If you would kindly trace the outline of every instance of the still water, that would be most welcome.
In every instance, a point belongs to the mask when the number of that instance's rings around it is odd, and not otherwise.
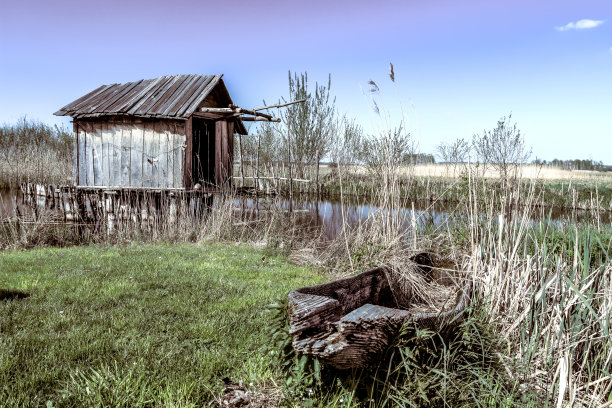
[[[300,225],[306,228],[319,228],[329,238],[334,238],[346,228],[351,229],[370,221],[373,216],[381,215],[381,209],[379,205],[366,199],[351,197],[342,201],[333,198],[317,199],[310,197],[301,197],[292,201],[278,198],[263,197],[258,199],[250,198],[242,198],[234,200],[238,213],[247,219],[255,219],[265,213],[288,213],[291,209],[298,219]],[[455,220],[469,218],[467,208],[458,206],[453,203],[432,203],[428,201],[418,200],[413,202],[407,201],[404,206],[400,206],[392,211],[392,217],[402,229],[409,230],[414,223],[419,231],[440,229],[444,229],[452,224]],[[597,215],[592,214],[588,211],[575,211],[551,208],[540,208],[532,211],[529,215],[529,221],[534,222],[545,219],[550,219],[555,225],[561,225],[566,222],[586,222],[595,220],[598,216],[600,224],[610,223],[611,219],[609,212],[601,213]]]

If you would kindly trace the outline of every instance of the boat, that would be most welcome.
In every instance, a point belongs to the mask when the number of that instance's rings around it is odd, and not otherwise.
[[[293,337],[293,347],[297,352],[314,357],[340,370],[366,367],[377,362],[405,323],[420,329],[439,330],[460,323],[463,311],[470,304],[472,283],[470,279],[445,273],[436,273],[431,256],[424,252],[411,257],[426,280],[425,290],[444,287],[442,292],[448,299],[441,299],[434,305],[423,305],[414,294],[404,292],[402,300],[391,267],[381,266],[354,276],[314,286],[303,287],[290,292],[288,306],[290,325],[290,333]]]

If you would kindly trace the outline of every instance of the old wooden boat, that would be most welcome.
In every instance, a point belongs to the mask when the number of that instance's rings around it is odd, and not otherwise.
[[[339,369],[362,368],[374,363],[385,351],[404,323],[409,322],[419,328],[438,330],[451,324],[457,324],[461,319],[461,312],[470,304],[471,284],[470,279],[442,278],[432,276],[430,265],[421,265],[421,271],[428,276],[429,280],[439,285],[443,284],[451,289],[452,297],[445,301],[446,305],[438,310],[428,310],[417,304],[411,305],[403,301],[400,307],[389,279],[389,267],[379,267],[351,277],[319,285],[300,288],[289,293],[290,333],[293,337],[293,346],[296,351],[313,356]]]

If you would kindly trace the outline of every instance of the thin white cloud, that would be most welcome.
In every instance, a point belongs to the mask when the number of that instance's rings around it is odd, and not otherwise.
[[[594,28],[604,23],[602,20],[597,20],[583,19],[578,21],[569,23],[564,26],[556,27],[557,31],[577,30],[587,29]]]

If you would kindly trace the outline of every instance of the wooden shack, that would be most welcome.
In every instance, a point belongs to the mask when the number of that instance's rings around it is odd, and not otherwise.
[[[103,85],[60,109],[55,115],[72,117],[75,137],[73,166],[75,187],[115,189],[170,189],[214,191],[221,187],[231,185],[232,174],[234,133],[247,134],[241,117],[231,99],[221,75],[175,75],[121,84]]]

